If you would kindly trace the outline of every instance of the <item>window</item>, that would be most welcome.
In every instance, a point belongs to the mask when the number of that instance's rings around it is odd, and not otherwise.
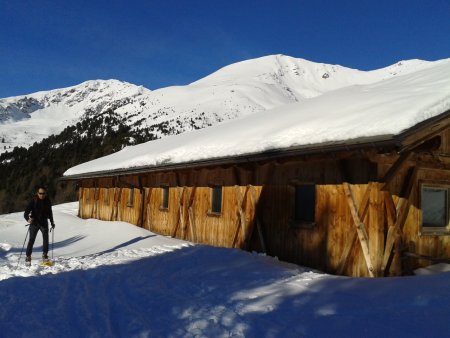
[[[167,186],[162,186],[161,189],[162,197],[161,201],[161,205],[160,208],[163,209],[167,210],[169,207],[169,187]]]
[[[431,233],[435,234],[444,233],[450,234],[449,213],[449,203],[450,185],[441,185],[423,184],[421,187],[421,198],[422,220],[422,233]]]
[[[134,205],[134,190],[135,190],[134,188],[130,188],[129,191],[128,201],[127,206],[129,207],[133,207]]]
[[[210,212],[213,214],[221,214],[222,210],[222,186],[213,186],[211,189],[211,208]]]
[[[104,194],[104,203],[105,205],[109,205],[109,188],[105,188],[104,190],[103,188]]]
[[[294,223],[301,225],[314,225],[315,219],[316,190],[315,184],[301,184],[295,186],[294,201]]]

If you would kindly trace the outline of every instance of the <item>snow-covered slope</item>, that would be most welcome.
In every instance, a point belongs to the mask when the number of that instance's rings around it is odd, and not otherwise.
[[[332,142],[339,142],[368,137],[393,136],[427,119],[438,115],[450,109],[450,59],[436,62],[424,69],[418,70],[364,85],[344,87],[300,102],[288,104],[202,130],[153,141],[126,148],[114,154],[79,165],[68,170],[64,175],[73,175],[143,166],[150,166],[198,161],[209,159],[251,154],[294,147],[317,145]]]
[[[404,61],[383,69],[367,72],[346,68],[341,66],[321,64],[281,55],[274,55],[241,62],[225,67],[210,75],[187,86],[171,87],[151,91],[143,87],[115,80],[103,80],[89,81],[76,86],[22,96],[0,99],[0,142],[0,152],[19,146],[26,147],[52,134],[57,134],[69,125],[74,124],[87,116],[112,110],[124,117],[133,128],[149,128],[157,138],[202,128],[224,121],[271,109],[295,102],[319,96],[327,92],[353,85],[366,84],[428,67],[433,63],[417,60]]]
[[[84,220],[77,217],[77,203],[54,206],[54,216],[57,223],[54,240],[55,266],[48,268],[39,267],[37,259],[40,255],[42,239],[39,233],[33,254],[33,265],[25,268],[23,255],[16,269],[26,231],[22,213],[0,215],[0,337],[256,337],[447,337],[449,332],[450,294],[448,265],[440,267],[442,272],[435,275],[377,279],[338,277],[325,274],[295,265],[281,262],[271,257],[238,250],[197,245],[158,235],[125,222],[107,222],[93,219]]]
[[[27,147],[50,135],[59,133],[66,127],[76,123],[85,116],[92,114],[97,114],[127,103],[137,97],[149,92],[150,90],[124,82],[113,80],[88,81],[76,86],[22,96],[0,99],[0,141],[0,152],[19,146]]]

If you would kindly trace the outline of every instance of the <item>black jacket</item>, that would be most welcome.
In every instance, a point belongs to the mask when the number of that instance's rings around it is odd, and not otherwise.
[[[47,197],[40,199],[35,196],[29,203],[25,210],[24,215],[25,220],[28,221],[31,216],[33,220],[32,224],[36,224],[40,226],[44,226],[48,227],[48,218],[51,224],[54,224],[52,209],[51,200]]]

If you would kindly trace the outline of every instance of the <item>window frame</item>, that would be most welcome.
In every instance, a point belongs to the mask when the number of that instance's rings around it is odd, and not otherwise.
[[[208,213],[206,213],[210,216],[213,216],[218,217],[222,215],[223,211],[223,185],[219,184],[215,184],[210,186],[210,200],[209,204]],[[214,197],[215,195],[213,190],[217,188],[220,188],[221,193],[220,196],[220,211],[215,211],[213,210],[214,202]]]
[[[161,194],[161,202],[159,208],[160,211],[169,211],[170,203],[170,186],[167,184],[162,184],[161,186],[160,184]],[[165,204],[165,191],[167,191],[167,207]]]
[[[131,187],[130,190],[130,192],[128,196],[127,207],[133,208],[134,206],[134,192],[135,188],[133,187]]]
[[[317,196],[317,184],[314,182],[294,182],[289,185],[293,189],[292,204],[292,213],[290,219],[290,226],[293,228],[303,228],[310,229],[316,227],[317,223],[316,222],[316,218]],[[314,209],[313,210],[313,215],[314,221],[298,218],[297,220],[297,189],[302,186],[314,186],[314,200],[312,204]]]
[[[419,235],[444,236],[450,235],[450,182],[435,181],[431,181],[427,180],[425,181],[419,181],[419,201],[420,205],[419,222]],[[431,188],[438,189],[446,191],[446,200],[447,204],[445,207],[446,226],[438,227],[428,226],[424,226],[423,215],[423,194],[424,188]]]

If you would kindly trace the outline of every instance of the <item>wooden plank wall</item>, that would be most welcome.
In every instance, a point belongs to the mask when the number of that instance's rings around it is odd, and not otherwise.
[[[222,213],[217,215],[210,213],[211,199],[211,187],[174,187],[169,189],[169,209],[162,209],[162,188],[146,188],[147,201],[144,227],[152,231],[162,234],[199,243],[204,243],[224,247],[243,247],[249,239],[249,227],[253,226],[253,222],[255,211],[254,204],[250,203],[251,198],[250,193],[258,198],[260,188],[252,186],[245,187],[235,186],[224,186],[223,191],[223,197]],[[238,210],[242,208],[244,217],[242,223]]]
[[[405,245],[404,249],[411,253],[436,258],[450,258],[450,236],[446,235],[440,235],[421,234],[420,227],[422,215],[420,207],[420,182],[446,182],[450,184],[450,170],[428,169],[419,169],[417,172],[417,180],[412,193],[411,200],[411,204],[407,218],[403,230],[403,236]],[[431,262],[427,260],[423,260],[411,257],[405,260],[405,270],[411,271],[419,267],[428,266]]]
[[[284,260],[334,273],[355,276],[377,276],[400,275],[421,266],[430,265],[429,261],[401,258],[405,250],[421,255],[450,258],[450,236],[420,235],[421,212],[419,203],[420,181],[437,181],[450,182],[450,169],[447,160],[450,149],[450,132],[447,130],[441,133],[442,139],[440,147],[431,158],[429,153],[404,155],[388,154],[352,154],[340,157],[306,156],[300,159],[295,159],[230,166],[145,174],[97,181],[89,180],[84,181],[80,190],[80,216],[84,218],[93,217],[106,220],[121,220],[144,227],[156,233],[196,242],[225,247],[234,247],[267,252]],[[295,192],[295,184],[316,183],[315,227],[302,227],[293,223]],[[211,214],[211,188],[215,185],[223,186],[223,198],[222,213],[218,215]],[[162,186],[169,186],[169,209],[162,209]],[[392,175],[387,184],[379,183],[391,168]],[[131,207],[128,203],[132,188],[135,192]],[[441,162],[436,166],[433,162],[437,157]]]

